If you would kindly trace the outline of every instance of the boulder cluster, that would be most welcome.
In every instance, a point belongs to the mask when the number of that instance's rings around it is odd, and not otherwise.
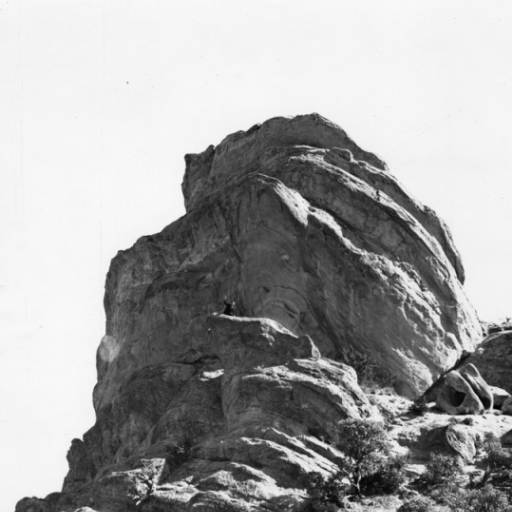
[[[499,410],[506,414],[512,414],[512,400],[510,392],[512,388],[510,358],[512,357],[512,331],[498,329],[490,332],[475,352],[463,358],[460,366],[446,373],[421,397],[421,402],[435,401],[437,406],[446,413],[454,415],[463,414],[481,414],[486,411]]]

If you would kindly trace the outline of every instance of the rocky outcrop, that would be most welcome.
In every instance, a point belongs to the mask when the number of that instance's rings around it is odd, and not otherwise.
[[[442,372],[454,364],[463,349],[471,350],[482,335],[480,325],[461,288],[463,277],[462,264],[447,229],[432,211],[410,198],[378,158],[358,148],[341,129],[316,114],[291,119],[277,118],[228,137],[218,146],[198,155],[189,155],[183,188],[189,216],[201,215],[209,204],[223,204],[222,210],[229,219],[231,242],[239,259],[232,261],[240,278],[233,291],[247,315],[270,316],[295,332],[311,334],[323,353],[354,365],[358,371],[371,371],[382,381],[391,381],[406,394],[416,395],[427,387]],[[251,190],[251,200],[237,196],[242,190],[245,196]],[[231,201],[224,201],[229,190]]]
[[[489,386],[489,388],[493,396],[493,400],[494,408],[499,409],[501,409],[504,403],[511,395],[507,391],[502,388],[495,386]]]
[[[146,368],[131,377],[114,401],[115,407],[100,411],[96,426],[84,436],[84,441],[74,440],[68,456],[70,467],[58,505],[58,510],[74,510],[80,506],[90,505],[97,511],[118,512],[129,510],[260,510],[263,503],[268,511],[302,503],[307,476],[313,472],[332,474],[342,456],[325,441],[336,441],[337,424],[348,417],[379,418],[379,414],[358,386],[355,371],[347,365],[322,357],[310,337],[297,337],[274,320],[214,315],[208,318],[205,327],[209,343],[209,359],[194,365],[187,371],[172,364]]]
[[[493,393],[474,365],[467,363],[457,370],[453,370],[444,375],[426,394],[426,401],[435,401],[438,407],[449,414],[479,414],[485,411],[493,408],[493,402],[494,398]]]
[[[481,339],[481,326],[463,291],[464,270],[447,228],[434,212],[410,197],[378,157],[359,148],[340,127],[315,114],[290,118],[274,118],[245,132],[237,132],[199,154],[187,156],[183,190],[188,214],[155,235],[143,237],[112,260],[105,291],[106,332],[97,352],[98,382],[92,395],[98,421],[81,439],[74,440],[68,455],[70,468],[56,506],[44,502],[50,512],[89,507],[102,512],[134,510],[209,511],[294,510],[305,498],[304,484],[310,473],[332,474],[343,456],[334,447],[338,423],[345,418],[379,417],[357,382],[392,386],[406,396],[417,397]],[[224,299],[236,303],[235,316],[218,315]],[[30,510],[21,504],[19,512]]]
[[[500,387],[512,394],[512,331],[500,331],[490,334],[470,357],[468,361],[476,366],[485,380],[491,385]]]
[[[437,452],[449,454],[461,458],[465,463],[470,463],[474,460],[476,453],[476,436],[474,431],[471,426],[455,423],[441,427],[437,427],[427,432],[417,441],[419,445],[424,447],[425,451],[430,454]]]

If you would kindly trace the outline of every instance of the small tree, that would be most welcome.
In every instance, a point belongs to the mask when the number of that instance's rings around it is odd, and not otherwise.
[[[376,468],[375,471],[362,477],[360,483],[360,490],[363,495],[374,495],[391,494],[395,492],[401,487],[405,480],[404,471],[404,460],[401,458],[384,459]]]
[[[310,475],[306,487],[310,496],[309,507],[316,512],[326,510],[333,506],[342,507],[346,496],[352,494],[389,494],[396,491],[404,483],[403,463],[402,459],[390,457],[390,441],[382,423],[369,420],[349,419],[342,422],[339,426],[337,448],[346,455],[338,472],[327,480],[317,473]]]
[[[354,419],[350,419],[341,423],[338,433],[340,442],[338,444],[338,448],[344,453],[347,458],[343,470],[346,476],[352,484],[357,494],[361,494],[361,482],[364,477],[367,487],[370,476],[381,473],[387,464],[385,458],[389,455],[390,445],[389,438],[384,429],[382,423],[368,420]]]

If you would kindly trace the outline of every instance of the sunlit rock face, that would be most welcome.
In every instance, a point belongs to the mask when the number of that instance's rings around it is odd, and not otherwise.
[[[358,381],[394,386],[400,393],[415,398],[480,340],[482,328],[462,289],[464,270],[447,228],[431,210],[410,198],[379,158],[359,148],[342,129],[317,114],[273,119],[244,132],[237,132],[199,154],[187,155],[183,188],[187,214],[157,234],[139,239],[132,248],[118,253],[110,266],[105,289],[106,332],[97,353],[98,382],[93,393],[97,422],[81,439],[74,441],[68,454],[70,469],[57,510],[73,510],[83,505],[99,511],[193,511],[292,510],[303,502],[305,481],[312,471],[328,475],[336,470],[341,455],[329,443],[336,440],[336,424],[347,417],[378,418],[378,414],[359,387]],[[236,303],[234,316],[219,315],[224,299]],[[20,504],[19,512],[29,512]]]
[[[439,380],[426,394],[426,401],[435,401],[439,409],[449,414],[479,414],[485,411],[493,410],[494,404],[494,400],[493,391],[482,377],[476,367],[472,363],[467,363],[455,370],[450,371]]]
[[[118,253],[109,272],[105,301],[107,312],[107,335],[114,337],[121,346],[118,358],[100,372],[95,405],[106,406],[125,372],[169,359],[191,362],[209,352],[203,329],[205,316],[221,309],[224,296],[237,302],[239,315],[272,318],[298,335],[311,335],[323,355],[372,370],[412,396],[420,393],[443,371],[452,366],[463,349],[471,350],[482,334],[479,322],[462,289],[463,267],[447,228],[431,210],[410,198],[378,157],[359,148],[340,128],[316,114],[291,118],[274,118],[247,131],[228,136],[218,145],[196,155],[188,155],[183,187],[188,213],[156,235],[142,238],[129,250]]]

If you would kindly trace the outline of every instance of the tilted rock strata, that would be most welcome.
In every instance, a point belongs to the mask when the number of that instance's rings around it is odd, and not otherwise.
[[[253,206],[255,218],[249,224],[243,223],[239,201],[233,201],[224,209],[229,217],[235,208],[238,218],[231,233],[232,243],[240,257],[240,275],[243,280],[235,293],[248,315],[270,316],[295,331],[311,334],[323,352],[360,367],[373,367],[376,373],[385,373],[409,395],[416,395],[455,362],[462,349],[471,350],[481,336],[480,325],[461,288],[463,268],[448,231],[434,213],[408,196],[378,158],[359,149],[342,130],[315,114],[292,119],[276,118],[254,127],[245,134],[239,133],[228,137],[218,146],[198,155],[189,155],[183,188],[189,215],[197,214],[228,192],[236,194],[257,181],[265,181],[276,197],[272,206],[270,198]],[[306,135],[320,131],[328,131],[324,141]],[[248,241],[248,231],[257,231],[258,244]],[[294,222],[283,219],[283,210],[288,211]],[[290,263],[284,266],[276,255]]]
[[[97,354],[98,381],[93,398],[98,421],[80,440],[74,440],[68,455],[70,467],[59,502],[60,511],[88,505],[101,511],[148,510],[279,510],[299,504],[304,498],[304,481],[311,472],[332,473],[343,456],[333,448],[338,422],[347,417],[378,417],[359,387],[353,365],[362,379],[394,386],[407,396],[418,396],[481,338],[480,324],[463,291],[464,270],[447,228],[432,211],[410,198],[378,157],[359,148],[339,127],[315,114],[290,118],[276,118],[227,138],[198,155],[188,155],[183,188],[188,213],[156,235],[144,237],[113,259],[107,278],[105,297],[107,328]],[[237,318],[216,315],[225,297],[237,302]]]
[[[338,126],[317,114],[310,114],[292,118],[276,117],[253,127],[246,132],[240,131],[228,136],[216,147],[210,146],[203,153],[186,155],[187,166],[182,186],[187,211],[201,207],[207,197],[225,188],[232,180],[256,171],[278,176],[282,179],[282,164],[291,163],[293,168],[303,160],[309,165],[316,155],[322,162],[316,162],[325,168],[325,163],[330,164],[338,171],[342,169],[371,186],[370,192],[381,191],[416,218],[422,225],[439,243],[459,276],[460,281],[464,283],[464,271],[460,257],[446,225],[431,209],[418,203],[407,194],[398,182],[387,170],[385,163],[373,154],[363,150]],[[314,165],[313,169],[306,167],[305,172],[318,171]]]
[[[303,146],[296,137],[291,147],[280,141],[270,128],[277,123],[282,133],[286,124],[302,124],[312,130],[323,124],[320,116],[302,116],[289,120],[278,118],[232,140],[228,137],[219,147],[189,158],[184,183],[189,213],[157,235],[140,239],[131,250],[122,252],[113,262],[107,284],[106,303],[109,340],[123,348],[115,363],[101,368],[95,402],[108,403],[127,366],[125,357],[142,367],[164,358],[192,360],[203,353],[203,318],[221,305],[224,295],[236,299],[243,315],[273,318],[297,334],[310,334],[323,354],[380,374],[410,395],[419,395],[445,370],[452,367],[463,349],[471,350],[481,335],[480,325],[460,286],[462,267],[449,234],[434,214],[408,197],[390,174],[355,158],[346,149]],[[345,138],[332,138],[327,142],[342,144]],[[312,142],[304,136],[303,143]]]

